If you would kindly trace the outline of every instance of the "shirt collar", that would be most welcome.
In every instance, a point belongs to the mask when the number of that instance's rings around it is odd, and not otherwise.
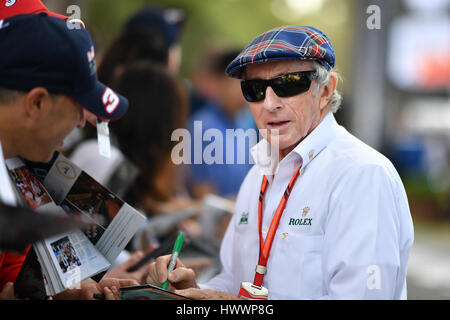
[[[262,175],[274,175],[277,171],[279,165],[299,158],[302,162],[302,169],[306,167],[330,142],[335,135],[335,133],[339,126],[336,121],[333,114],[330,111],[314,130],[307,136],[287,155],[279,162],[277,150],[271,150],[271,146],[266,139],[262,139],[258,144],[251,148],[251,154]]]

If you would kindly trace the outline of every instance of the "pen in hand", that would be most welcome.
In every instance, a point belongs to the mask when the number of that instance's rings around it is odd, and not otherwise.
[[[183,232],[179,232],[177,239],[176,239],[172,253],[168,267],[168,274],[173,271],[174,268],[176,263],[177,258],[181,250],[183,244],[184,238]],[[169,283],[168,279],[162,284],[162,289],[163,289],[167,290]]]

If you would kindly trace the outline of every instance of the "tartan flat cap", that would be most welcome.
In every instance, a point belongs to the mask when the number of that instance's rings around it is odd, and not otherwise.
[[[286,60],[315,60],[322,64],[329,71],[335,66],[335,58],[334,49],[328,37],[321,31],[313,27],[307,26],[283,26],[268,31],[262,34],[255,39],[230,63],[226,69],[226,74],[236,78],[241,78],[243,74],[244,68],[248,65],[271,61]]]

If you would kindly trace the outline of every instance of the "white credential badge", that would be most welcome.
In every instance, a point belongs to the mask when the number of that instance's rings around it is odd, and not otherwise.
[[[111,158],[111,147],[109,131],[108,122],[106,121],[102,121],[97,119],[97,125],[96,123],[97,133],[99,152],[99,154],[107,158]]]

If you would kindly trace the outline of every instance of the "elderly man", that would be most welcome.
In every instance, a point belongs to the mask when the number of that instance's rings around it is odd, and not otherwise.
[[[238,55],[226,70],[229,75],[243,79],[241,83],[244,96],[249,103],[259,129],[265,138],[251,151],[256,163],[243,182],[237,199],[236,210],[224,237],[221,249],[222,272],[199,288],[192,273],[179,261],[175,270],[168,275],[166,269],[168,256],[160,257],[152,266],[150,280],[158,284],[168,278],[177,292],[194,298],[207,299],[233,298],[266,299],[406,299],[406,274],[408,258],[413,241],[413,227],[405,190],[395,169],[388,159],[353,136],[336,122],[333,113],[337,111],[341,99],[336,90],[338,77],[333,70],[335,59],[333,47],[325,34],[315,28],[302,26],[286,26],[271,30],[259,36]],[[267,156],[267,148],[274,144],[278,146],[278,157]]]
[[[119,118],[126,112],[128,105],[127,99],[119,95],[98,81],[96,72],[94,46],[88,31],[79,25],[74,25],[57,17],[50,17],[45,11],[38,14],[24,14],[0,21],[0,50],[2,54],[0,61],[0,140],[5,158],[20,156],[33,161],[45,162],[50,160],[55,150],[62,146],[64,137],[76,127],[83,127],[87,120],[95,125],[97,118],[107,121]],[[0,255],[0,298],[11,297],[12,287],[25,258],[25,253],[17,254],[3,251]],[[0,194],[9,186],[0,185]],[[0,165],[4,165],[1,158]]]

